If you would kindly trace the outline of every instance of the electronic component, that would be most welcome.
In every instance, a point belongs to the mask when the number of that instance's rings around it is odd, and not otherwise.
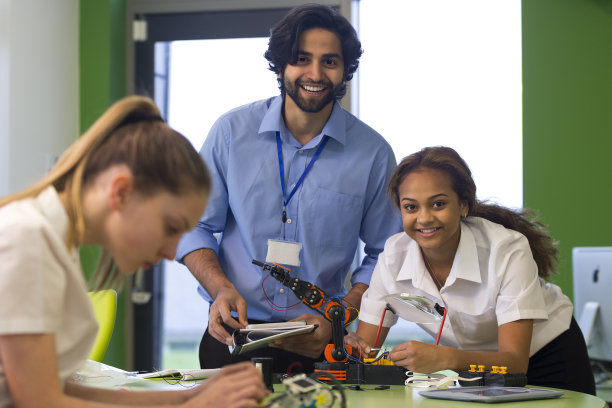
[[[289,392],[298,393],[306,393],[311,392],[322,386],[314,380],[308,377],[304,374],[300,374],[295,376],[287,378],[283,382],[286,388]]]
[[[271,276],[285,286],[291,289],[298,299],[299,299],[306,305],[323,316],[327,320],[331,322],[332,330],[332,340],[333,344],[329,344],[326,348],[324,354],[328,362],[342,362],[347,360],[347,353],[351,354],[352,348],[344,345],[344,338],[345,332],[344,327],[357,317],[356,313],[351,317],[351,311],[358,312],[353,308],[347,308],[339,298],[327,296],[323,290],[313,284],[291,276],[289,269],[280,265],[264,263],[253,259],[252,263],[260,267],[265,271],[269,271]]]
[[[466,371],[460,371],[458,374],[460,378],[458,381],[461,386],[494,386],[517,387],[524,387],[527,383],[527,378],[525,373],[507,373],[507,367],[501,366],[492,366],[490,370],[485,370],[485,365],[470,365],[470,369]],[[468,381],[460,379],[472,379],[479,378],[479,379]]]
[[[285,388],[284,392],[280,395],[271,398],[264,402],[263,408],[330,408],[336,406],[342,408],[346,408],[346,402],[344,393],[340,384],[333,377],[328,375],[326,378],[332,381],[335,385],[329,385],[319,382],[305,374],[298,374],[298,375],[287,378],[282,381]]]
[[[382,364],[378,365],[374,364],[336,363],[328,362],[314,362],[315,374],[318,379],[325,381],[325,374],[331,374],[339,381],[343,383],[350,384],[391,385],[404,385],[409,371],[403,367],[392,364]]]

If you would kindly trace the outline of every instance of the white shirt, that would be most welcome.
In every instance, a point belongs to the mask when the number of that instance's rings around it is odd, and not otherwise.
[[[469,217],[461,225],[461,238],[450,273],[443,287],[438,290],[426,268],[418,244],[405,233],[399,233],[389,238],[375,268],[369,288],[363,295],[359,319],[378,326],[386,304],[384,297],[389,294],[402,293],[425,296],[447,308],[447,319],[441,337],[440,344],[473,351],[498,351],[497,330],[499,325],[522,319],[534,319],[534,325],[530,351],[530,356],[570,327],[572,304],[556,285],[547,283],[538,277],[536,264],[525,236],[482,218]],[[388,312],[382,325],[390,328],[397,320],[397,316]],[[439,326],[419,324],[422,328],[433,336],[437,336]]]
[[[92,305],[87,294],[87,286],[81,270],[77,247],[68,250],[65,242],[68,218],[57,192],[50,186],[34,199],[26,199],[11,203],[0,208],[0,335],[49,333],[54,335],[60,378],[62,385],[84,364],[93,345],[97,331],[97,325]],[[0,358],[0,407],[11,407],[12,403],[3,364]],[[34,372],[31,381],[40,381]]]

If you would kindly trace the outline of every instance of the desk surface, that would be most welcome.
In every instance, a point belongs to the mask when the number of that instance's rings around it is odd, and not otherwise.
[[[346,389],[347,407],[354,408],[409,407],[428,408],[472,407],[477,406],[484,408],[490,407],[497,408],[511,407],[516,408],[520,407],[549,408],[603,408],[608,406],[603,399],[586,394],[564,390],[565,394],[559,398],[545,400],[513,402],[489,404],[442,400],[425,398],[418,394],[424,388],[413,388],[397,385],[385,390],[374,390],[374,386],[363,386],[364,391]],[[178,384],[174,382],[159,380],[146,380],[125,385],[123,388],[136,391],[141,390],[172,390],[183,389],[188,383]],[[275,396],[284,390],[284,386],[274,384]]]

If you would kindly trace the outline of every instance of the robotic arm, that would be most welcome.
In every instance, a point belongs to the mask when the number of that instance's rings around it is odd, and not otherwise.
[[[315,285],[297,278],[291,277],[289,269],[275,264],[272,265],[255,260],[251,262],[260,267],[265,271],[269,271],[270,275],[282,284],[292,290],[297,297],[306,305],[320,314],[332,324],[332,340],[333,344],[329,344],[325,350],[325,356],[328,362],[341,362],[347,360],[343,339],[344,335],[344,325],[351,321],[351,315],[342,302],[333,298],[328,297],[323,290]],[[347,346],[347,352],[351,353],[350,346]]]

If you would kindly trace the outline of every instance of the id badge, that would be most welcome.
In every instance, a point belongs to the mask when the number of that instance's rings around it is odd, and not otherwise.
[[[266,263],[275,263],[283,265],[300,266],[300,254],[302,247],[302,243],[281,240],[269,239],[268,242],[268,249],[266,259]]]

